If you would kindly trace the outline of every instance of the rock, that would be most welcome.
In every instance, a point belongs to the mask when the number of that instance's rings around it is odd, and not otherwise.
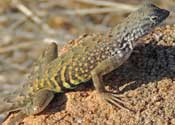
[[[118,86],[123,94],[127,97],[122,99],[129,103],[128,107],[137,111],[137,115],[112,106],[108,104],[101,100],[97,93],[93,88],[92,85],[85,84],[80,86],[77,91],[71,92],[66,93],[66,95],[58,95],[47,108],[46,110],[39,114],[34,116],[28,116],[19,124],[30,125],[78,125],[82,124],[87,125],[116,125],[120,124],[125,125],[133,125],[137,124],[141,125],[152,124],[156,124],[175,123],[173,117],[174,117],[175,107],[175,88],[174,80],[175,74],[174,70],[175,58],[175,54],[174,39],[171,35],[175,33],[175,26],[164,26],[154,30],[154,31],[145,37],[143,39],[144,46],[138,46],[136,49],[137,53],[133,52],[133,53],[129,60],[119,68],[113,72],[105,76],[105,80],[109,82],[113,81],[113,86]],[[10,115],[3,125],[7,125],[15,114],[15,113]],[[161,34],[161,37],[156,35],[157,33]]]

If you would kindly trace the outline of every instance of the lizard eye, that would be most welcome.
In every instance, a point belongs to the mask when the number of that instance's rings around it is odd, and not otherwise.
[[[156,21],[158,17],[156,16],[152,16],[151,15],[150,20],[154,22],[155,21]]]

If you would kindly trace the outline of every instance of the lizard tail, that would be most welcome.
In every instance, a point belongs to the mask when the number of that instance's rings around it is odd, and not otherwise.
[[[19,100],[17,100],[16,96],[12,95],[4,95],[6,96],[2,96],[4,97],[0,99],[0,114],[1,114],[13,111],[18,110],[21,106]]]
[[[15,111],[15,109],[12,104],[4,103],[5,102],[0,102],[1,106],[0,104],[0,114],[1,114],[5,113],[14,109]]]
[[[10,103],[6,103],[2,102],[2,104],[0,101],[0,114],[3,114],[9,112],[18,110],[19,107],[17,105],[15,106],[14,104]]]

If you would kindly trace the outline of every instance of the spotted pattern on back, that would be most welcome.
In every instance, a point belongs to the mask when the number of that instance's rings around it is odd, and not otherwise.
[[[68,53],[64,54],[64,57],[62,58],[66,58],[67,54],[72,54],[71,62],[67,60],[67,61],[62,64],[55,77],[56,80],[61,87],[62,89],[73,88],[77,85],[83,82],[87,81],[91,79],[91,72],[98,64],[112,56],[120,56],[117,58],[123,58],[124,52],[128,53],[128,51],[132,50],[129,48],[129,44],[124,45],[127,46],[120,49],[119,48],[119,44],[111,42],[111,43],[103,41],[102,41],[97,45],[93,47],[95,48],[85,48],[88,50],[84,51],[82,50],[86,47],[78,48],[74,48],[72,49],[77,49],[77,51],[69,51]],[[79,50],[82,53],[78,53]],[[125,49],[128,48],[128,50]]]

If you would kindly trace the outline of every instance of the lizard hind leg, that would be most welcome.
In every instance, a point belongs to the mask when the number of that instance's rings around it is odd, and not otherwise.
[[[25,117],[23,116],[37,114],[44,110],[53,98],[54,97],[54,93],[50,91],[46,90],[39,90],[38,92],[31,96],[29,100],[24,99],[25,101],[20,106],[19,102],[21,103],[23,96],[18,96],[22,93],[18,92],[16,94],[16,92],[9,95],[7,95],[7,97],[2,104],[5,104],[0,106],[0,113],[3,113],[8,111],[12,112],[18,110],[20,110],[19,111],[16,118],[12,118],[12,121],[10,118],[10,120],[12,124],[17,122],[20,119]],[[57,44],[55,43],[51,43],[43,52],[42,54],[36,63],[33,67],[34,67],[31,73],[30,72],[29,81],[27,82],[34,81],[32,80],[43,78],[43,75],[45,67],[52,61],[58,57]],[[23,88],[23,91],[21,92],[26,94],[26,91],[29,89],[28,86],[30,87],[30,84],[26,84]],[[6,101],[7,103],[7,104],[5,103]],[[8,118],[9,114],[7,117]],[[20,97],[22,98],[19,98]]]
[[[32,72],[30,73],[29,78],[29,79],[34,80],[38,78],[43,77],[43,76],[45,69],[50,62],[51,62],[58,57],[58,48],[56,43],[51,43],[43,52],[40,56],[39,58],[33,66]]]
[[[43,110],[45,109],[45,108],[50,102],[53,98],[54,97],[54,93],[51,91],[45,89],[41,89],[32,96],[30,101],[27,104],[23,111],[24,112],[29,115],[36,114],[37,114]],[[50,62],[51,62],[58,57],[57,43],[51,43],[43,52],[39,59],[38,60],[36,64],[36,67],[39,67],[37,68],[36,69],[34,65],[34,70],[31,74],[31,78],[35,80],[36,79],[43,79],[44,75],[43,76],[45,68]]]
[[[20,110],[11,112],[10,113],[3,121],[4,124],[11,125],[15,125],[20,124],[25,117],[29,115],[34,115],[39,113],[43,111],[47,106],[53,98],[54,97],[54,93],[48,90],[40,90],[42,91],[38,91],[27,104],[26,106],[21,109]],[[9,116],[11,116],[11,114],[12,114],[14,113],[16,114],[12,115],[9,120],[6,121],[6,118],[7,120]],[[16,113],[14,112],[18,112]]]
[[[54,97],[54,92],[50,91],[51,90],[47,90],[43,89],[45,90],[41,90],[36,93],[35,94],[30,101],[22,111],[24,113],[28,115],[34,115],[39,113],[43,111],[48,105]]]
[[[50,91],[46,89],[43,89],[39,90],[35,93],[34,91],[34,95],[31,96],[31,100],[28,101],[25,107],[22,111],[26,114],[31,115],[41,113],[39,112],[43,111],[53,98],[54,96],[54,92]],[[44,73],[45,69],[48,64],[58,57],[57,43],[51,43],[43,52],[42,54],[38,60],[36,67],[37,66],[36,70],[34,66],[34,70],[31,74],[31,77],[33,80],[38,79],[43,79],[44,76],[45,78]]]
[[[29,101],[27,101],[25,108],[21,111],[28,115],[37,114],[44,110],[46,107],[50,102],[53,98],[54,96],[54,92],[45,89],[41,89],[36,92],[33,93],[35,94],[31,96]],[[48,64],[58,57],[58,53],[57,44],[55,43],[51,43],[43,52],[39,59],[38,60],[36,64],[36,66],[34,66],[34,69],[30,76],[31,80],[39,79],[43,79],[44,75],[45,68],[46,68]],[[40,84],[39,82],[38,84]]]
[[[56,58],[58,57],[58,51],[57,44],[56,43],[53,43],[49,44],[49,45],[43,52],[39,60],[38,61],[39,64],[46,64],[52,61]]]

